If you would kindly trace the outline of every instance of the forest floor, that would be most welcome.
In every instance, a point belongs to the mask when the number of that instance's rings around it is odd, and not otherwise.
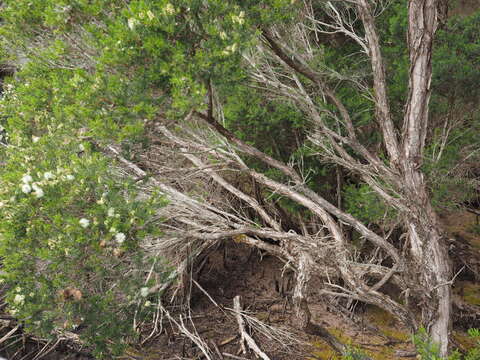
[[[231,240],[219,244],[196,265],[195,281],[176,298],[179,304],[187,302],[188,306],[178,305],[183,310],[189,307],[189,318],[185,319],[187,326],[197,332],[211,348],[217,348],[219,353],[228,355],[215,355],[214,359],[255,359],[254,354],[240,354],[240,339],[237,321],[232,310],[234,296],[240,296],[243,309],[252,317],[281,332],[279,337],[269,337],[257,329],[252,329],[251,334],[261,349],[273,360],[339,359],[335,353],[320,338],[297,331],[292,325],[294,314],[291,298],[294,281],[292,271],[277,259],[254,250],[241,243]],[[329,301],[317,293],[319,288],[313,279],[309,300],[313,321],[322,325],[344,342],[360,348],[374,360],[408,359],[397,355],[413,353],[410,334],[390,315],[378,308],[345,301]],[[454,288],[455,296],[480,310],[480,283],[476,281],[480,264],[480,237],[477,217],[467,212],[456,212],[442,218],[450,236],[456,239],[457,243],[471,245],[468,258],[461,254],[462,248],[454,249],[454,263],[463,260],[468,266],[458,276]],[[162,334],[138,348],[129,348],[123,359],[151,360],[182,359],[203,359],[197,345],[167,323]],[[0,350],[0,354],[11,360],[32,360],[44,345],[31,342],[18,331],[17,342],[6,349]],[[455,324],[454,340],[456,346],[465,351],[472,345],[466,334],[466,328],[480,326],[467,317],[465,322]],[[68,352],[66,348],[58,347],[43,359],[88,359],[88,355]],[[0,333],[0,345],[4,335],[9,331],[7,326]],[[14,355],[13,349],[20,345],[23,350]]]
[[[260,253],[234,241],[229,241],[224,243],[208,255],[196,276],[196,280],[203,290],[194,285],[191,290],[190,305],[197,333],[219,348],[220,352],[234,355],[240,358],[255,359],[254,355],[240,354],[238,325],[233,315],[224,309],[232,308],[234,296],[241,296],[242,305],[251,315],[269,325],[291,333],[299,342],[290,344],[269,339],[254,330],[252,334],[259,345],[273,360],[294,359],[337,359],[336,354],[319,338],[300,333],[291,325],[294,314],[291,302],[291,295],[293,284],[293,273],[284,267],[283,263],[270,256],[264,256]],[[321,288],[312,283],[309,300],[313,321],[324,326],[345,343],[359,347],[374,360],[406,359],[396,355],[412,353],[411,334],[390,315],[377,307],[361,305],[355,302],[334,302],[326,303],[325,297],[320,297],[316,289]],[[476,281],[480,262],[480,235],[477,216],[464,211],[449,214],[443,218],[444,224],[450,236],[454,238],[460,243],[465,242],[473,246],[475,257],[470,251],[468,260],[473,266],[469,269],[465,269],[458,275],[454,290],[455,296],[475,307],[480,306],[480,284]],[[131,354],[138,359],[200,359],[198,349],[190,340],[171,331],[159,337],[144,349]],[[454,330],[455,345],[465,352],[472,344],[466,333],[467,328],[480,325],[472,323],[459,323]]]
[[[269,325],[291,333],[299,342],[290,344],[269,339],[258,332],[253,331],[253,335],[258,344],[273,360],[294,359],[337,359],[336,354],[319,338],[300,333],[291,326],[291,320],[294,316],[291,301],[291,294],[293,283],[292,273],[284,268],[284,264],[269,255],[262,258],[262,254],[234,241],[224,243],[208,255],[196,277],[203,290],[196,286],[192,286],[190,299],[191,313],[197,331],[200,335],[219,348],[220,352],[234,355],[239,358],[254,359],[254,354],[240,354],[238,326],[232,314],[224,310],[232,307],[233,298],[237,295],[241,296],[243,306],[251,315]],[[320,297],[316,290],[320,287],[313,283],[309,300],[313,321],[324,326],[345,343],[359,347],[374,360],[406,359],[396,355],[412,353],[411,336],[391,315],[376,307],[344,302],[325,303],[325,298]],[[480,306],[480,285],[471,274],[478,271],[480,260],[480,235],[477,224],[477,216],[467,212],[456,212],[444,217],[444,222],[450,236],[461,242],[466,241],[476,249],[475,259],[470,253],[468,260],[473,263],[474,268],[459,274],[454,289],[454,294],[473,306]],[[130,352],[138,359],[201,359],[198,349],[189,339],[173,332],[166,333],[150,343],[146,349]],[[454,332],[455,345],[464,351],[473,346],[466,333],[466,329],[480,324],[459,323]],[[203,291],[209,293],[209,298]]]

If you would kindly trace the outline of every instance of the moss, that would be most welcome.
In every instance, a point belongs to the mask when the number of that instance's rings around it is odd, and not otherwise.
[[[323,340],[319,340],[311,343],[315,350],[312,353],[312,355],[322,359],[329,360],[341,360],[341,356],[340,356],[327,344]],[[346,335],[341,329],[333,328],[328,328],[329,332],[336,337],[342,342],[346,344],[352,344],[352,338]]]
[[[379,346],[372,349],[370,346],[368,349],[357,346],[353,338],[348,336],[340,329],[334,328],[330,328],[329,331],[334,335],[342,342],[348,345],[354,346],[360,350],[365,353],[370,357],[375,360],[395,360],[398,358],[394,355],[396,348],[391,346]],[[324,342],[324,341],[320,340],[311,343],[315,349],[312,353],[314,359],[319,358],[323,360],[339,360],[343,359]]]
[[[466,351],[472,349],[477,345],[477,341],[466,333],[458,331],[454,331],[453,333],[453,337],[456,343],[457,342],[460,346],[461,351]]]
[[[268,321],[270,316],[269,312],[257,312],[259,313],[255,313],[257,314],[255,315],[258,320],[263,321]]]
[[[404,341],[408,341],[410,338],[410,334],[397,325],[396,319],[389,313],[384,310],[377,307],[371,306],[367,311],[367,317],[373,324],[377,326],[382,333],[386,336],[395,340]]]
[[[341,356],[340,358],[337,353],[330,348],[327,344],[322,341],[318,341],[311,344],[315,347],[315,349],[312,353],[313,358],[310,359],[312,359],[319,358],[323,360],[341,360]]]
[[[391,347],[380,347],[378,351],[368,350],[364,352],[370,357],[375,360],[394,360],[398,358],[394,356],[394,351],[395,349]]]

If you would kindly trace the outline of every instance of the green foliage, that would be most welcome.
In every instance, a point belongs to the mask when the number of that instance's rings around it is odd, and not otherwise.
[[[351,214],[361,221],[369,223],[383,223],[387,220],[392,218],[395,214],[393,210],[388,207],[378,195],[378,194],[371,189],[368,185],[364,184],[357,185],[354,184],[350,185],[346,185],[343,190],[346,211]]]
[[[146,236],[160,236],[154,225],[148,222],[165,202],[156,194],[142,200],[136,187],[113,169],[111,161],[91,149],[88,143],[75,140],[60,127],[27,146],[7,148],[6,163],[0,174],[0,211],[2,219],[0,226],[0,253],[4,275],[2,279],[8,286],[7,300],[10,312],[25,324],[27,330],[49,337],[53,335],[52,330],[59,327],[70,331],[79,325],[84,329],[79,335],[91,345],[95,345],[95,354],[102,356],[119,351],[132,333],[131,318],[136,311],[146,316],[145,300],[140,293],[144,283],[144,273],[138,270],[151,266],[139,245]],[[168,267],[158,265],[157,273],[168,273]]]
[[[438,31],[433,56],[433,75],[432,117],[458,124],[450,133],[440,157],[439,152],[442,145],[444,131],[442,122],[434,131],[431,144],[426,148],[424,170],[430,180],[434,206],[441,208],[451,208],[474,197],[476,188],[475,181],[469,174],[465,158],[470,158],[470,162],[475,163],[477,157],[472,157],[478,149],[478,140],[477,135],[480,130],[480,115],[476,105],[480,98],[480,93],[476,85],[480,80],[480,40],[477,35],[480,30],[480,11],[469,16],[451,18],[443,29]]]
[[[213,0],[208,2],[197,0],[177,0],[171,1],[135,0],[128,3],[118,0],[110,0],[105,2],[81,0],[60,2],[53,0],[36,2],[34,6],[28,1],[6,0],[2,14],[5,23],[0,32],[5,47],[20,44],[28,55],[31,50],[28,45],[40,42],[48,52],[36,57],[41,61],[79,68],[95,68],[100,73],[116,78],[118,88],[125,82],[129,83],[122,96],[128,98],[128,91],[139,90],[157,104],[172,106],[175,110],[171,115],[179,116],[193,106],[201,107],[206,90],[205,83],[210,79],[222,79],[227,82],[237,77],[241,50],[251,45],[257,33],[254,28],[289,19],[289,9],[297,5],[288,0],[244,1],[240,3],[233,1]],[[115,98],[109,105],[117,103]],[[42,35],[37,35],[41,28]]]
[[[433,72],[434,76],[432,80],[434,93],[447,99],[454,97],[456,101],[460,100],[464,103],[469,103],[478,101],[480,94],[478,87],[478,82],[480,79],[480,42],[478,35],[480,28],[480,12],[478,12],[466,17],[455,17],[449,20],[446,27],[438,31],[436,38],[436,46],[433,59]]]
[[[229,86],[221,89],[225,97],[224,115],[226,120],[226,124],[235,134],[239,138],[248,143],[252,143],[262,151],[271,156],[276,157],[284,161],[288,161],[291,154],[298,147],[298,143],[303,141],[303,131],[306,126],[304,117],[293,104],[265,99],[263,98],[261,93],[242,84],[238,84],[234,87]]]
[[[476,190],[475,179],[470,173],[469,168],[474,168],[478,157],[474,154],[479,151],[479,144],[477,139],[477,135],[480,130],[480,113],[474,113],[471,117],[461,121],[459,126],[451,131],[448,142],[444,144],[442,130],[441,128],[436,128],[433,134],[431,144],[426,147],[424,164],[422,168],[429,181],[432,195],[432,203],[438,208],[452,208],[473,198],[476,196]]]
[[[140,322],[150,315],[150,283],[145,283],[145,269],[152,269],[159,281],[171,271],[164,261],[144,252],[141,245],[145,239],[160,236],[153,220],[159,208],[165,205],[164,197],[154,192],[147,195],[121,174],[115,163],[101,154],[101,148],[113,141],[121,143],[124,152],[148,142],[143,129],[160,115],[179,118],[192,108],[202,109],[208,80],[220,87],[228,85],[245,76],[240,69],[240,52],[255,42],[260,28],[275,22],[292,20],[288,10],[298,5],[292,0],[272,0],[262,1],[138,0],[126,2],[122,0],[66,0],[26,1],[8,0],[3,2],[0,41],[2,61],[24,64],[13,79],[7,80],[0,106],[2,114],[0,124],[8,133],[8,146],[0,146],[2,166],[0,173],[0,250],[10,312],[22,322],[27,330],[50,338],[60,331],[76,329],[98,357],[110,358],[119,353],[134,336],[133,318]]]
[[[364,360],[369,358],[367,357],[363,351],[355,347],[350,346],[347,348],[346,355],[343,356],[342,359],[347,360]]]
[[[425,329],[421,329],[417,334],[413,336],[413,342],[416,347],[418,353],[421,357],[422,360],[443,360],[443,358],[439,356],[439,349],[437,345],[433,343],[429,338]],[[448,356],[448,360],[480,360],[480,331],[477,329],[470,329],[468,332],[469,336],[476,341],[476,346],[463,355],[459,352],[455,351]]]
[[[46,0],[42,1],[6,0],[2,4],[2,22],[0,26],[1,60],[24,64],[14,78],[6,81],[4,98],[0,102],[0,125],[8,132],[8,146],[0,146],[0,249],[10,311],[23,322],[28,330],[50,337],[58,327],[68,330],[78,326],[80,336],[93,346],[98,356],[107,357],[120,352],[132,334],[132,316],[148,316],[150,299],[141,269],[152,268],[160,275],[168,275],[169,269],[160,259],[151,259],[142,251],[141,244],[146,238],[160,236],[151,220],[166,201],[158,194],[145,195],[116,168],[116,164],[102,155],[101,148],[112,141],[120,142],[125,152],[148,142],[143,129],[161,117],[180,119],[192,109],[204,110],[208,83],[213,84],[224,107],[225,125],[244,141],[283,161],[296,161],[311,188],[329,195],[331,167],[310,156],[314,151],[308,147],[305,118],[295,105],[265,97],[263,93],[248,87],[240,53],[255,45],[262,27],[296,20],[291,15],[301,2],[289,0],[131,0]],[[440,33],[434,58],[433,108],[439,114],[447,108],[446,100],[458,95],[466,105],[478,101],[479,15],[453,21]],[[354,79],[370,84],[368,63],[351,56],[360,46],[349,40],[328,37],[308,61],[329,80],[350,113],[364,143],[369,147],[377,146],[381,139],[374,123],[372,102],[360,93]],[[457,141],[448,143],[440,160],[434,160],[438,150],[440,134],[436,131],[426,152],[425,172],[430,179],[434,201],[442,205],[467,200],[470,195],[470,182],[448,182],[448,176],[462,155],[462,149],[478,142],[474,135],[480,131],[478,117],[472,115],[461,129],[453,131],[451,135]],[[406,16],[405,0],[396,0],[378,18],[387,69],[389,94],[395,114],[401,114],[407,89],[408,57],[404,43]],[[366,223],[380,223],[395,215],[368,186],[354,184],[343,189],[346,210]],[[420,335],[417,346],[425,349],[425,356],[436,351]],[[266,169],[257,163],[252,163],[276,180],[283,177],[278,170]],[[284,208],[293,213],[304,211],[290,201],[281,200]],[[353,349],[348,359],[359,359]],[[320,4],[315,4],[314,11],[321,12]]]
[[[477,235],[480,235],[480,224],[474,224],[476,225],[472,225],[468,230],[473,233]]]
[[[439,349],[438,345],[431,342],[425,329],[421,328],[419,333],[413,336],[413,342],[416,348],[419,355],[420,355],[422,360],[443,360],[439,355]]]

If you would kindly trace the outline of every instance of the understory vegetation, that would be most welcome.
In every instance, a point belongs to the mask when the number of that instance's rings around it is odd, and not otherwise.
[[[382,335],[383,347],[397,347],[389,356],[417,356],[425,360],[480,360],[480,298],[477,287],[480,276],[480,248],[478,217],[480,213],[480,10],[471,9],[469,15],[453,16],[456,5],[439,0],[350,0],[342,1],[284,0],[5,0],[0,2],[1,99],[0,104],[0,308],[14,330],[0,341],[0,346],[20,347],[15,331],[46,347],[29,358],[39,359],[63,341],[71,352],[84,351],[97,359],[135,358],[131,350],[165,336],[165,347],[156,358],[239,359],[251,355],[265,360],[315,357],[313,336],[329,349],[315,358],[373,359],[377,358],[319,317],[342,308],[345,325],[362,318],[359,328],[369,331],[363,320],[371,307],[387,314],[381,325],[392,322]],[[269,323],[271,308],[261,320],[253,311],[256,302],[241,304],[238,296],[224,295],[223,283],[235,282],[227,277],[229,244],[251,249],[244,268],[271,256],[280,266],[275,275],[275,286],[291,316],[278,324]],[[219,344],[196,330],[196,321],[207,307],[194,309],[200,295],[233,325],[238,336]],[[209,289],[202,280],[220,266],[212,259],[219,254],[223,255],[221,275]],[[454,337],[454,331],[468,332],[468,346],[462,348]],[[240,350],[236,356],[221,348],[235,344]],[[176,353],[165,350],[171,342],[177,345]],[[183,338],[183,351],[176,341],[176,333]],[[475,222],[460,221],[470,213]],[[185,350],[185,339],[191,342],[191,350]]]

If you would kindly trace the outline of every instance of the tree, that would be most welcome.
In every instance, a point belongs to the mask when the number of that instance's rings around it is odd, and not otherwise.
[[[380,0],[312,1],[129,1],[66,1],[60,5],[54,0],[33,4],[26,1],[4,1],[3,49],[7,57],[30,59],[17,74],[18,89],[13,97],[7,97],[7,131],[18,146],[30,148],[29,137],[49,135],[60,125],[72,133],[81,132],[98,151],[117,158],[127,169],[143,180],[150,171],[155,185],[170,201],[161,211],[163,236],[156,240],[160,249],[188,249],[196,256],[219,240],[233,238],[283,259],[296,270],[294,297],[299,327],[323,337],[339,351],[346,354],[346,347],[311,319],[308,303],[309,280],[314,276],[323,278],[322,294],[359,300],[386,309],[414,332],[423,326],[446,357],[449,342],[452,274],[446,247],[446,237],[437,216],[422,167],[429,130],[429,107],[432,73],[432,47],[438,23],[439,0],[408,0],[408,48],[409,57],[408,90],[401,115],[391,110],[386,65],[376,20],[389,5]],[[295,118],[302,134],[294,141],[282,135],[289,143],[301,142],[290,161],[241,139],[229,114],[251,94],[261,104],[288,109],[289,118]],[[311,181],[313,176],[302,165],[314,158],[317,171],[326,162],[351,173],[393,218],[386,232],[358,219]],[[348,71],[337,71],[330,60],[342,50],[358,59]],[[176,259],[176,274],[183,272],[190,258]],[[349,235],[351,231],[370,245],[359,248]],[[387,283],[395,287],[403,298],[390,295],[384,290]],[[263,117],[256,122],[271,121],[271,112],[258,112]],[[149,293],[168,286],[162,283],[150,287]],[[122,143],[124,153],[120,154],[111,143]],[[392,236],[394,229],[404,232],[400,237]],[[145,172],[137,164],[148,166]],[[239,173],[243,181],[234,181]]]
[[[360,0],[346,3],[326,3],[323,8],[328,20],[318,19],[318,10],[311,4],[306,4],[306,18],[313,23],[288,31],[263,29],[265,44],[260,50],[246,57],[251,67],[251,74],[256,82],[291,100],[309,117],[316,131],[309,134],[311,141],[323,151],[322,155],[345,168],[358,174],[385,203],[398,211],[407,232],[409,255],[402,254],[384,237],[378,235],[354,218],[309,189],[293,167],[282,164],[241,144],[240,149],[261,159],[279,170],[295,184],[294,188],[275,181],[250,169],[245,168],[256,181],[302,205],[319,217],[333,239],[338,251],[337,260],[340,273],[346,287],[338,292],[338,284],[324,293],[355,298],[381,307],[394,314],[412,329],[418,329],[418,322],[408,308],[378,291],[385,283],[398,274],[408,274],[401,289],[420,300],[422,305],[422,316],[420,323],[427,328],[433,340],[441,345],[441,352],[444,357],[447,351],[450,316],[450,296],[451,272],[442,229],[431,203],[421,167],[428,125],[428,107],[430,95],[432,44],[437,25],[437,1],[409,1],[408,45],[410,56],[409,90],[401,129],[397,129],[390,110],[384,62],[375,23],[375,13],[371,3]],[[367,91],[374,105],[376,122],[382,135],[383,148],[376,153],[364,146],[359,139],[352,116],[329,84],[328,76],[309,65],[308,52],[312,48],[306,28],[322,33],[342,33],[356,42],[371,61],[373,91],[369,93],[366,84],[355,84]],[[384,273],[376,284],[370,286],[358,275],[358,271],[348,258],[348,247],[340,222],[346,223],[375,245],[379,247],[392,259],[391,268],[380,267]],[[305,295],[300,286],[311,270],[307,258],[311,257],[312,251],[297,256],[298,286],[295,296],[299,309],[304,309]],[[235,140],[213,119],[211,111],[202,117],[230,140]],[[358,29],[353,14],[358,14],[364,29]],[[309,322],[307,313],[304,321]]]

